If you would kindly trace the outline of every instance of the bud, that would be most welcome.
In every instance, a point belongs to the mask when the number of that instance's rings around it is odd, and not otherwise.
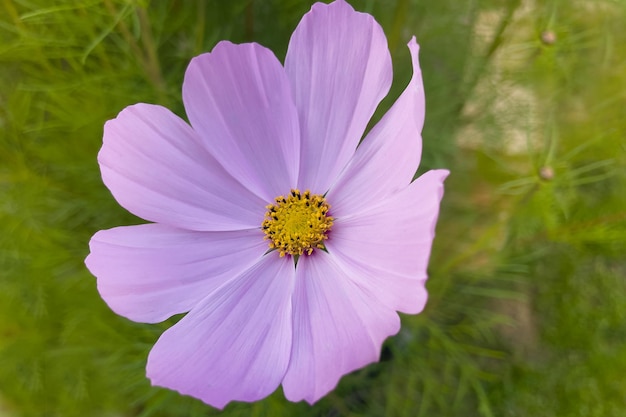
[[[555,43],[557,38],[555,33],[553,31],[547,30],[542,32],[540,37],[543,44],[547,45],[551,45]]]
[[[548,166],[544,166],[540,168],[539,172],[539,176],[542,180],[547,181],[551,181],[554,177],[554,170],[550,167]]]

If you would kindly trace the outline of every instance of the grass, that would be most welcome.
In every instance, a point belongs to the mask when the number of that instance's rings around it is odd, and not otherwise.
[[[373,14],[385,29],[394,61],[394,87],[374,118],[379,118],[403,89],[410,76],[410,61],[405,44],[413,33],[419,39],[427,96],[427,113],[421,171],[442,166],[451,170],[430,265],[429,303],[423,315],[402,317],[402,332],[386,342],[381,362],[344,377],[337,389],[313,406],[285,401],[280,391],[255,404],[234,403],[221,412],[190,398],[150,386],[143,373],[149,347],[175,319],[159,325],[134,324],[113,314],[98,296],[94,280],[83,265],[90,236],[99,229],[141,222],[118,206],[101,181],[96,159],[104,122],[135,102],[161,103],[184,117],[180,89],[185,68],[191,57],[211,49],[219,39],[260,42],[283,59],[290,34],[312,2],[293,0],[244,1],[4,0],[0,4],[0,409],[12,416],[334,416],[621,416],[626,405],[626,283],[626,192],[626,33],[622,30],[626,12],[624,0],[445,1],[396,0],[351,2],[356,9]]]

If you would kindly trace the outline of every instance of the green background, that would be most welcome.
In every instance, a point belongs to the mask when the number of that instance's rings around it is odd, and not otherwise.
[[[381,362],[344,377],[337,389],[314,405],[287,402],[280,391],[255,404],[233,403],[221,412],[188,397],[150,386],[143,371],[150,346],[176,319],[157,325],[136,324],[113,314],[98,296],[94,279],[83,266],[90,236],[99,229],[142,222],[119,207],[102,183],[95,156],[101,145],[103,124],[126,106],[140,101],[161,104],[184,116],[180,90],[186,65],[193,56],[208,51],[220,40],[260,42],[284,59],[290,34],[313,2],[291,0],[173,1],[91,0],[0,0],[0,416],[64,417],[233,416],[553,416],[609,417],[626,415],[626,5],[623,0],[427,0],[351,1],[355,9],[373,14],[385,29],[394,61],[394,86],[373,120],[379,119],[409,81],[411,64],[405,45],[414,33],[419,41],[427,100],[423,163],[418,172],[433,168],[450,168],[430,266],[430,301],[423,315],[402,317],[403,330],[386,342]]]

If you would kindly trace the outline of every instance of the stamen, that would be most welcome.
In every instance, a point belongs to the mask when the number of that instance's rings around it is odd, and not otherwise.
[[[281,258],[288,254],[296,256],[306,254],[310,256],[315,248],[322,249],[326,248],[323,243],[328,238],[327,234],[331,227],[334,219],[328,213],[330,206],[322,195],[311,194],[307,189],[303,194],[297,189],[292,189],[288,197],[282,196],[275,197],[275,203],[265,207],[269,210],[265,213],[266,217],[262,224],[262,228],[265,234],[265,239],[270,241],[269,247],[278,251]]]

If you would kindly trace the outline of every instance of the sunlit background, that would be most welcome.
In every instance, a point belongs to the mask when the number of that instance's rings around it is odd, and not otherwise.
[[[344,377],[337,389],[314,405],[288,403],[280,391],[255,404],[233,403],[220,413],[196,400],[150,385],[144,371],[147,353],[160,334],[179,318],[157,325],[136,324],[113,314],[96,293],[95,280],[83,266],[90,236],[99,229],[143,222],[121,209],[101,182],[96,156],[101,145],[103,124],[126,106],[141,101],[165,105],[184,117],[181,95],[183,73],[191,57],[210,50],[219,40],[254,41],[271,48],[283,61],[291,32],[313,2],[300,0],[56,0],[0,0],[0,417],[314,416],[482,416],[622,417],[626,413],[626,0],[352,0],[355,9],[372,14],[384,27],[394,62],[394,86],[376,114],[375,121],[388,109],[410,78],[411,66],[406,44],[414,33],[420,44],[427,103],[423,161],[418,173],[433,168],[450,168],[430,266],[429,303],[421,316],[402,316],[403,330],[385,343],[381,362]]]

